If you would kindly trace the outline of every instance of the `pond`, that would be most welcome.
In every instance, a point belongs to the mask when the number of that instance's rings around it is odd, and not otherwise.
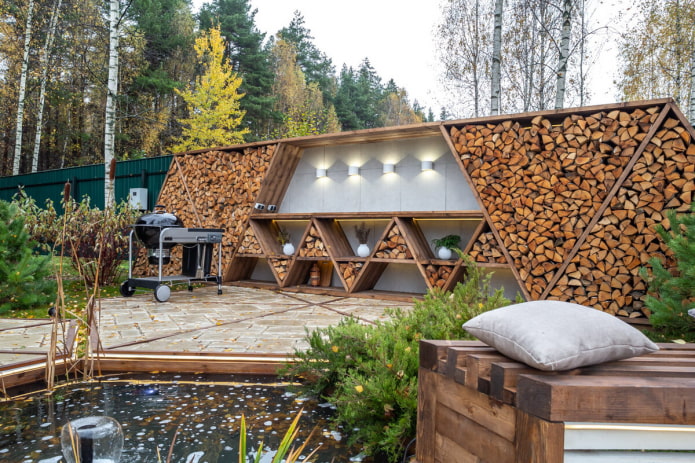
[[[61,386],[51,395],[37,393],[11,402],[0,403],[0,461],[30,463],[63,463],[60,441],[61,428],[68,422],[84,417],[105,415],[115,418],[122,426],[125,441],[120,463],[165,462],[173,440],[172,463],[237,463],[240,421],[243,413],[247,423],[247,447],[250,451],[262,445],[267,455],[262,461],[269,462],[294,417],[301,410],[300,433],[295,442],[300,445],[316,428],[304,455],[319,446],[313,462],[335,462],[368,461],[361,456],[359,447],[346,446],[346,435],[340,430],[331,430],[328,421],[333,409],[327,404],[301,397],[291,392],[287,384],[277,382],[276,378],[221,375],[190,376],[186,375],[141,375],[111,376],[92,381]]]

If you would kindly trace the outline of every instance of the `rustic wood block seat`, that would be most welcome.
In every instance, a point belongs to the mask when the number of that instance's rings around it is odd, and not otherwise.
[[[688,431],[695,445],[695,428],[686,425],[695,425],[695,344],[659,344],[660,351],[619,361],[564,371],[541,371],[507,358],[480,341],[422,341],[420,347],[420,364],[417,457],[418,463],[471,461],[518,462],[564,462],[566,453],[565,442],[570,423],[606,423],[667,425],[674,429]]]

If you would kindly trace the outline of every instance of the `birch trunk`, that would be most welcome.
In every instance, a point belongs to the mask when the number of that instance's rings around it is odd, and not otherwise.
[[[114,186],[112,180],[113,176],[111,171],[112,161],[114,157],[115,145],[116,99],[118,88],[118,80],[119,56],[118,51],[120,26],[120,5],[119,0],[109,0],[109,51],[107,95],[105,114],[104,151],[104,163],[105,167],[104,188],[104,199],[105,207],[110,207],[114,201]]]
[[[690,73],[690,87],[688,107],[688,118],[691,124],[695,124],[695,46],[691,52]]]
[[[15,144],[12,175],[18,175],[20,170],[24,112],[24,108],[26,92],[26,86],[28,67],[33,15],[34,5],[34,0],[29,0],[27,11],[23,57],[21,68],[16,124],[15,139]]]
[[[572,0],[564,0],[563,3],[561,36],[559,53],[558,58],[558,63],[556,83],[556,90],[555,109],[562,109],[564,106],[564,99],[566,87],[566,79],[571,29]]]
[[[503,0],[495,0],[494,13],[493,46],[491,73],[491,114],[500,114],[501,80],[501,60],[502,38],[502,26],[503,4]]]
[[[54,40],[60,9],[62,4],[62,0],[56,0],[49,25],[49,29],[41,56],[41,77],[39,103],[36,125],[36,130],[33,154],[32,157],[32,168],[31,172],[37,172],[40,147],[42,132],[42,126],[48,71],[49,59]]]

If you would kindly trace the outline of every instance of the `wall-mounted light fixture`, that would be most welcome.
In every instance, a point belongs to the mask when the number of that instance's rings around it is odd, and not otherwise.
[[[434,169],[433,162],[434,161],[424,160],[422,161],[421,162],[421,171],[427,171],[432,170]]]
[[[350,165],[348,168],[348,175],[351,176],[359,175],[359,166],[354,165]]]
[[[392,163],[384,163],[383,166],[383,172],[384,174],[393,173],[395,170],[395,165]]]
[[[327,169],[323,168],[317,168],[316,171],[316,178],[320,178],[328,176],[327,175]]]

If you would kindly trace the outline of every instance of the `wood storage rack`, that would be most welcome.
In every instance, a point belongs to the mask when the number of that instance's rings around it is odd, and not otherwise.
[[[373,296],[373,288],[389,264],[406,263],[416,265],[427,287],[449,288],[466,275],[459,261],[438,262],[418,232],[417,219],[423,217],[446,219],[476,212],[480,223],[474,236],[461,246],[481,265],[509,270],[526,300],[555,299],[587,305],[623,317],[643,319],[649,314],[642,301],[647,289],[638,272],[651,257],[661,257],[668,267],[674,262],[655,231],[664,222],[666,210],[688,211],[695,188],[695,131],[671,99],[656,100],[442,122],[305,137],[191,152],[176,155],[158,200],[183,219],[187,226],[224,228],[224,282],[247,282],[257,265],[267,265],[274,274],[273,286],[288,289],[303,286],[305,274],[312,261],[331,261],[335,267],[334,293]],[[362,143],[422,136],[441,136],[475,197],[480,211],[386,211],[377,215],[389,222],[382,240],[396,246],[372,251],[368,258],[357,258],[337,224],[345,215],[355,218],[370,217],[362,211],[339,211],[290,217],[282,214],[282,201],[305,148]],[[304,220],[308,227],[295,256],[282,256],[275,237],[273,220]],[[281,213],[254,210],[254,203],[275,204]],[[316,237],[324,248],[320,256],[308,245]]]

